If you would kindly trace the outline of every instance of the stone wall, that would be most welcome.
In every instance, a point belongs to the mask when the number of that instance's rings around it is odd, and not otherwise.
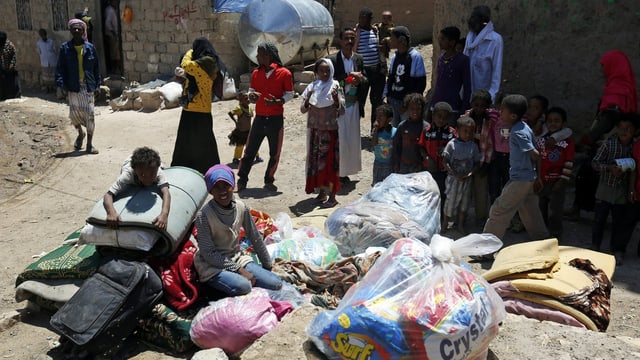
[[[520,93],[526,96],[542,94],[548,97],[552,105],[563,106],[568,112],[570,125],[578,135],[586,131],[592,122],[604,84],[599,62],[601,55],[612,48],[622,50],[629,56],[638,77],[640,69],[640,43],[637,38],[640,27],[640,15],[637,0],[608,1],[587,0],[583,1],[564,0],[552,1],[538,0],[508,1],[492,0],[480,1],[462,0],[458,1],[436,0],[434,7],[434,34],[445,26],[457,25],[465,36],[468,29],[466,22],[474,6],[481,4],[487,4],[492,9],[492,21],[504,40],[503,91],[509,93]],[[434,43],[434,63],[439,50]]]
[[[237,39],[237,25],[240,17],[239,13],[213,14],[211,0],[129,0],[125,3],[133,9],[133,20],[128,24],[122,23],[122,45],[124,68],[126,81],[146,82],[163,75],[171,75],[181,56],[190,46],[195,37],[203,36],[210,39],[238,84],[239,75],[249,70],[253,65],[240,49]],[[45,28],[58,46],[71,38],[67,30],[54,31],[50,2],[30,1],[32,26],[32,31],[17,30],[16,0],[0,0],[0,6],[8,14],[1,25],[18,49],[19,70],[23,85],[30,86],[37,84],[40,72],[39,59],[36,49],[39,28]],[[406,25],[411,30],[414,43],[431,40],[433,12],[433,0],[426,1],[418,6],[409,0],[354,0],[350,1],[334,1],[334,24],[337,32],[345,26],[353,26],[357,21],[359,9],[370,6],[374,13],[374,20],[379,21],[381,12],[386,9],[393,11],[395,23]],[[102,37],[102,13],[100,0],[68,0],[68,18],[88,6],[94,22],[94,42],[99,54],[104,54]],[[100,59],[102,73],[106,73],[104,55]],[[121,1],[120,10],[124,8],[125,2]]]

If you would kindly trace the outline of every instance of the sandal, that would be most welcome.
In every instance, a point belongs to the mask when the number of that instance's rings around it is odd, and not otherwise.
[[[334,200],[335,201],[326,201],[320,204],[319,207],[324,208],[332,208],[339,204],[338,202]]]
[[[86,150],[87,154],[97,154],[99,153],[98,149],[97,149],[93,146],[92,146]]]
[[[328,198],[329,197],[325,194],[320,193],[318,196],[316,196],[314,200],[318,203],[320,204],[326,202]]]
[[[83,133],[78,135],[75,141],[74,145],[74,149],[78,151],[82,148],[82,144],[85,137],[84,131]]]

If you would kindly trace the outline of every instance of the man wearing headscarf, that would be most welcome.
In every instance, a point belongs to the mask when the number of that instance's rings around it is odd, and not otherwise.
[[[16,68],[16,49],[13,43],[7,39],[7,33],[3,31],[0,31],[0,100],[19,98],[21,95],[18,76]]]
[[[238,170],[238,181],[237,188],[239,192],[246,188],[250,171],[259,148],[265,136],[269,144],[269,159],[264,177],[264,189],[276,192],[277,188],[274,184],[274,176],[278,165],[283,139],[283,121],[284,103],[292,99],[294,95],[293,88],[293,80],[291,72],[283,66],[279,56],[277,47],[272,42],[265,42],[258,45],[257,56],[258,68],[253,71],[250,82],[249,97],[251,101],[256,104],[254,121],[251,128],[243,157],[240,162]]]
[[[180,121],[173,153],[171,166],[184,166],[192,168],[203,174],[212,166],[220,163],[216,139],[213,130],[213,121],[211,110],[212,90],[217,82],[223,78],[220,69],[225,69],[210,41],[203,37],[195,38],[191,50],[188,50],[182,58],[180,66],[186,78],[182,101],[183,109],[180,117]]]
[[[93,138],[95,125],[94,116],[94,94],[99,91],[100,76],[97,52],[94,46],[85,40],[87,26],[85,22],[75,18],[67,22],[72,39],[61,45],[56,70],[56,84],[67,95],[69,107],[69,117],[78,134],[74,144],[74,150],[79,151],[82,147],[85,134],[81,127],[85,126],[87,139],[86,154],[98,154],[98,150],[93,145]]]

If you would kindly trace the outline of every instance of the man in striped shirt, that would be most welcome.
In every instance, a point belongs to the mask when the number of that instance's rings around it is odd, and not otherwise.
[[[359,22],[356,26],[356,39],[354,48],[358,54],[362,55],[364,62],[364,75],[369,81],[369,88],[365,92],[369,91],[369,98],[372,107],[370,119],[372,129],[375,119],[375,109],[382,104],[382,100],[383,92],[386,80],[387,66],[386,61],[382,62],[379,52],[379,38],[378,29],[371,24],[372,20],[372,11],[368,8],[363,8],[359,14]],[[364,118],[364,103],[360,103],[360,116]]]

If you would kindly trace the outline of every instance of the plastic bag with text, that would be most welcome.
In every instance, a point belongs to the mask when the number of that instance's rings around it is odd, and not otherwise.
[[[380,258],[360,282],[350,288],[343,298],[338,308],[318,314],[307,328],[307,333],[316,346],[331,359],[449,359],[486,359],[490,341],[498,334],[498,325],[505,317],[504,306],[500,297],[482,277],[472,272],[468,265],[460,260],[462,256],[487,254],[498,250],[503,245],[499,239],[489,234],[473,234],[456,241],[437,235],[432,238],[431,245],[407,238],[395,241]]]

